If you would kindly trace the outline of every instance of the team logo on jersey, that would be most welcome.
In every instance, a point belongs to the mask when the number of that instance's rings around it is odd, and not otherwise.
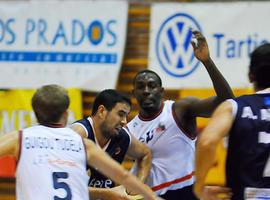
[[[139,123],[135,122],[133,124],[133,128],[135,128],[138,124]]]
[[[158,127],[156,128],[156,132],[159,133],[160,133],[164,132],[166,128],[164,124],[163,123],[159,123]]]
[[[91,178],[89,182],[89,186],[91,187],[102,188],[110,188],[114,186],[114,184],[112,180],[104,178]]]
[[[197,30],[202,32],[201,28],[197,21],[191,16],[185,13],[178,13],[171,16],[164,21],[161,26],[158,32],[156,39],[155,47],[156,51],[156,55],[160,65],[165,72],[170,75],[176,77],[184,77],[192,73],[199,65],[199,61],[195,57],[193,51],[192,45],[190,43],[192,39],[192,30]]]
[[[159,137],[166,129],[165,125],[163,123],[159,123],[158,127],[155,128],[149,131],[145,134],[141,136],[140,135],[139,141],[143,142],[141,143],[145,143],[147,144],[154,139],[154,135],[155,136],[157,137],[155,137],[157,140]]]

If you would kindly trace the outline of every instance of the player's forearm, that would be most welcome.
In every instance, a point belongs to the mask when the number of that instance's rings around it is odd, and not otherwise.
[[[137,194],[141,194],[146,198],[144,199],[154,200],[155,195],[149,187],[143,184],[133,175],[127,171],[120,165],[106,154],[100,149],[96,147],[94,143],[87,141],[89,140],[84,140],[87,148],[88,164],[93,167],[94,167],[99,171],[116,182],[117,183],[124,185],[128,190]]]
[[[146,185],[141,183],[136,177],[129,173],[127,173],[124,180],[123,180],[122,184],[130,191],[136,193],[134,194],[139,194],[143,196],[145,200],[153,200],[155,199],[155,195],[154,193],[149,186]]]
[[[151,151],[147,152],[146,152],[145,156],[140,160],[138,162],[138,170],[137,175],[138,179],[142,181],[142,182],[146,182],[145,181],[149,175],[151,167],[152,158]]]
[[[89,192],[90,198],[91,200],[95,200],[104,199],[102,200],[110,199],[110,195],[108,189],[103,188],[99,188],[89,187]]]
[[[133,193],[143,195],[145,200],[153,200],[155,199],[155,195],[148,185],[142,184],[142,182],[138,180],[139,179],[127,171],[115,162],[116,165],[115,165],[111,163],[110,169],[106,170],[106,173],[103,173],[107,176],[111,178],[117,183],[122,184],[127,190],[132,192]]]
[[[194,188],[195,193],[199,196],[201,193],[203,189],[205,182],[206,177],[209,170],[213,165],[215,160],[216,143],[208,143],[208,141],[204,141],[199,139],[196,148],[196,159],[195,161],[196,165],[195,174],[196,180]]]
[[[226,99],[233,98],[234,96],[231,88],[228,83],[224,77],[220,72],[210,57],[209,59],[203,62],[204,65],[211,79],[216,93],[219,101],[218,104]]]
[[[137,194],[141,194],[146,199],[153,200],[154,198],[154,194],[151,189],[140,181],[138,180],[139,179],[127,171],[125,170],[117,164],[118,165],[112,165],[111,163],[111,168],[107,170],[108,174],[106,175],[109,176],[111,178],[117,183],[121,184],[133,193]]]
[[[0,136],[0,156],[11,155],[17,157],[17,154],[16,147],[18,148],[19,143],[18,142],[18,132],[16,131],[11,133],[10,133]]]

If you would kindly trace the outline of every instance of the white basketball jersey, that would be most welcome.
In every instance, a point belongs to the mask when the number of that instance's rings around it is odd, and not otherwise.
[[[148,120],[143,120],[137,115],[132,121],[128,123],[128,127],[131,133],[135,135],[136,138],[148,146],[152,151],[152,167],[148,179],[146,182],[159,196],[167,192],[165,191],[178,189],[194,184],[194,168],[195,146],[195,140],[190,139],[179,127],[174,119],[172,107],[174,101],[165,101],[161,113],[156,118]]]
[[[72,130],[68,128],[53,128],[39,125],[30,128],[24,129],[22,133],[20,149],[20,156],[17,167],[16,176],[16,200],[55,200],[59,199],[68,200],[85,200],[89,199],[88,188],[88,182],[89,178],[86,172],[86,155],[84,145],[81,137]]]

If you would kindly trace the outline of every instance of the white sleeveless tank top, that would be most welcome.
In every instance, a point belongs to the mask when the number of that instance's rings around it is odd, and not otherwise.
[[[81,137],[72,130],[68,128],[52,128],[40,125],[25,129],[24,129],[21,136],[20,147],[20,156],[16,173],[16,200],[51,200],[55,199],[76,200],[84,200],[89,199],[88,188],[88,182],[89,178],[86,172],[86,155],[84,145]]]
[[[195,179],[194,178],[195,140],[188,137],[180,128],[175,121],[172,108],[174,101],[165,101],[161,113],[153,119],[145,120],[140,119],[138,115],[128,123],[128,127],[131,133],[139,140],[148,146],[152,151],[152,166],[149,177],[146,182],[159,196],[165,193],[169,190],[176,190],[193,184]],[[136,169],[132,170],[136,172]]]

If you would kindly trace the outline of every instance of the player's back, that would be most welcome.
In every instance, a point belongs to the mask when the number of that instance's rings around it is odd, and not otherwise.
[[[233,200],[252,199],[257,199],[266,197],[270,198],[270,162],[269,158],[270,154],[270,93],[261,93],[260,94],[248,95],[234,99],[237,104],[234,104],[235,118],[229,137],[228,157],[227,158],[226,169],[227,185],[232,188]]]
[[[20,139],[20,156],[17,167],[16,178],[16,200],[43,200],[54,199],[77,200],[82,200],[89,199],[87,184],[88,184],[88,177],[86,173],[86,155],[84,146],[81,137],[70,129],[68,128],[52,128],[40,125],[29,128],[23,130]]]

